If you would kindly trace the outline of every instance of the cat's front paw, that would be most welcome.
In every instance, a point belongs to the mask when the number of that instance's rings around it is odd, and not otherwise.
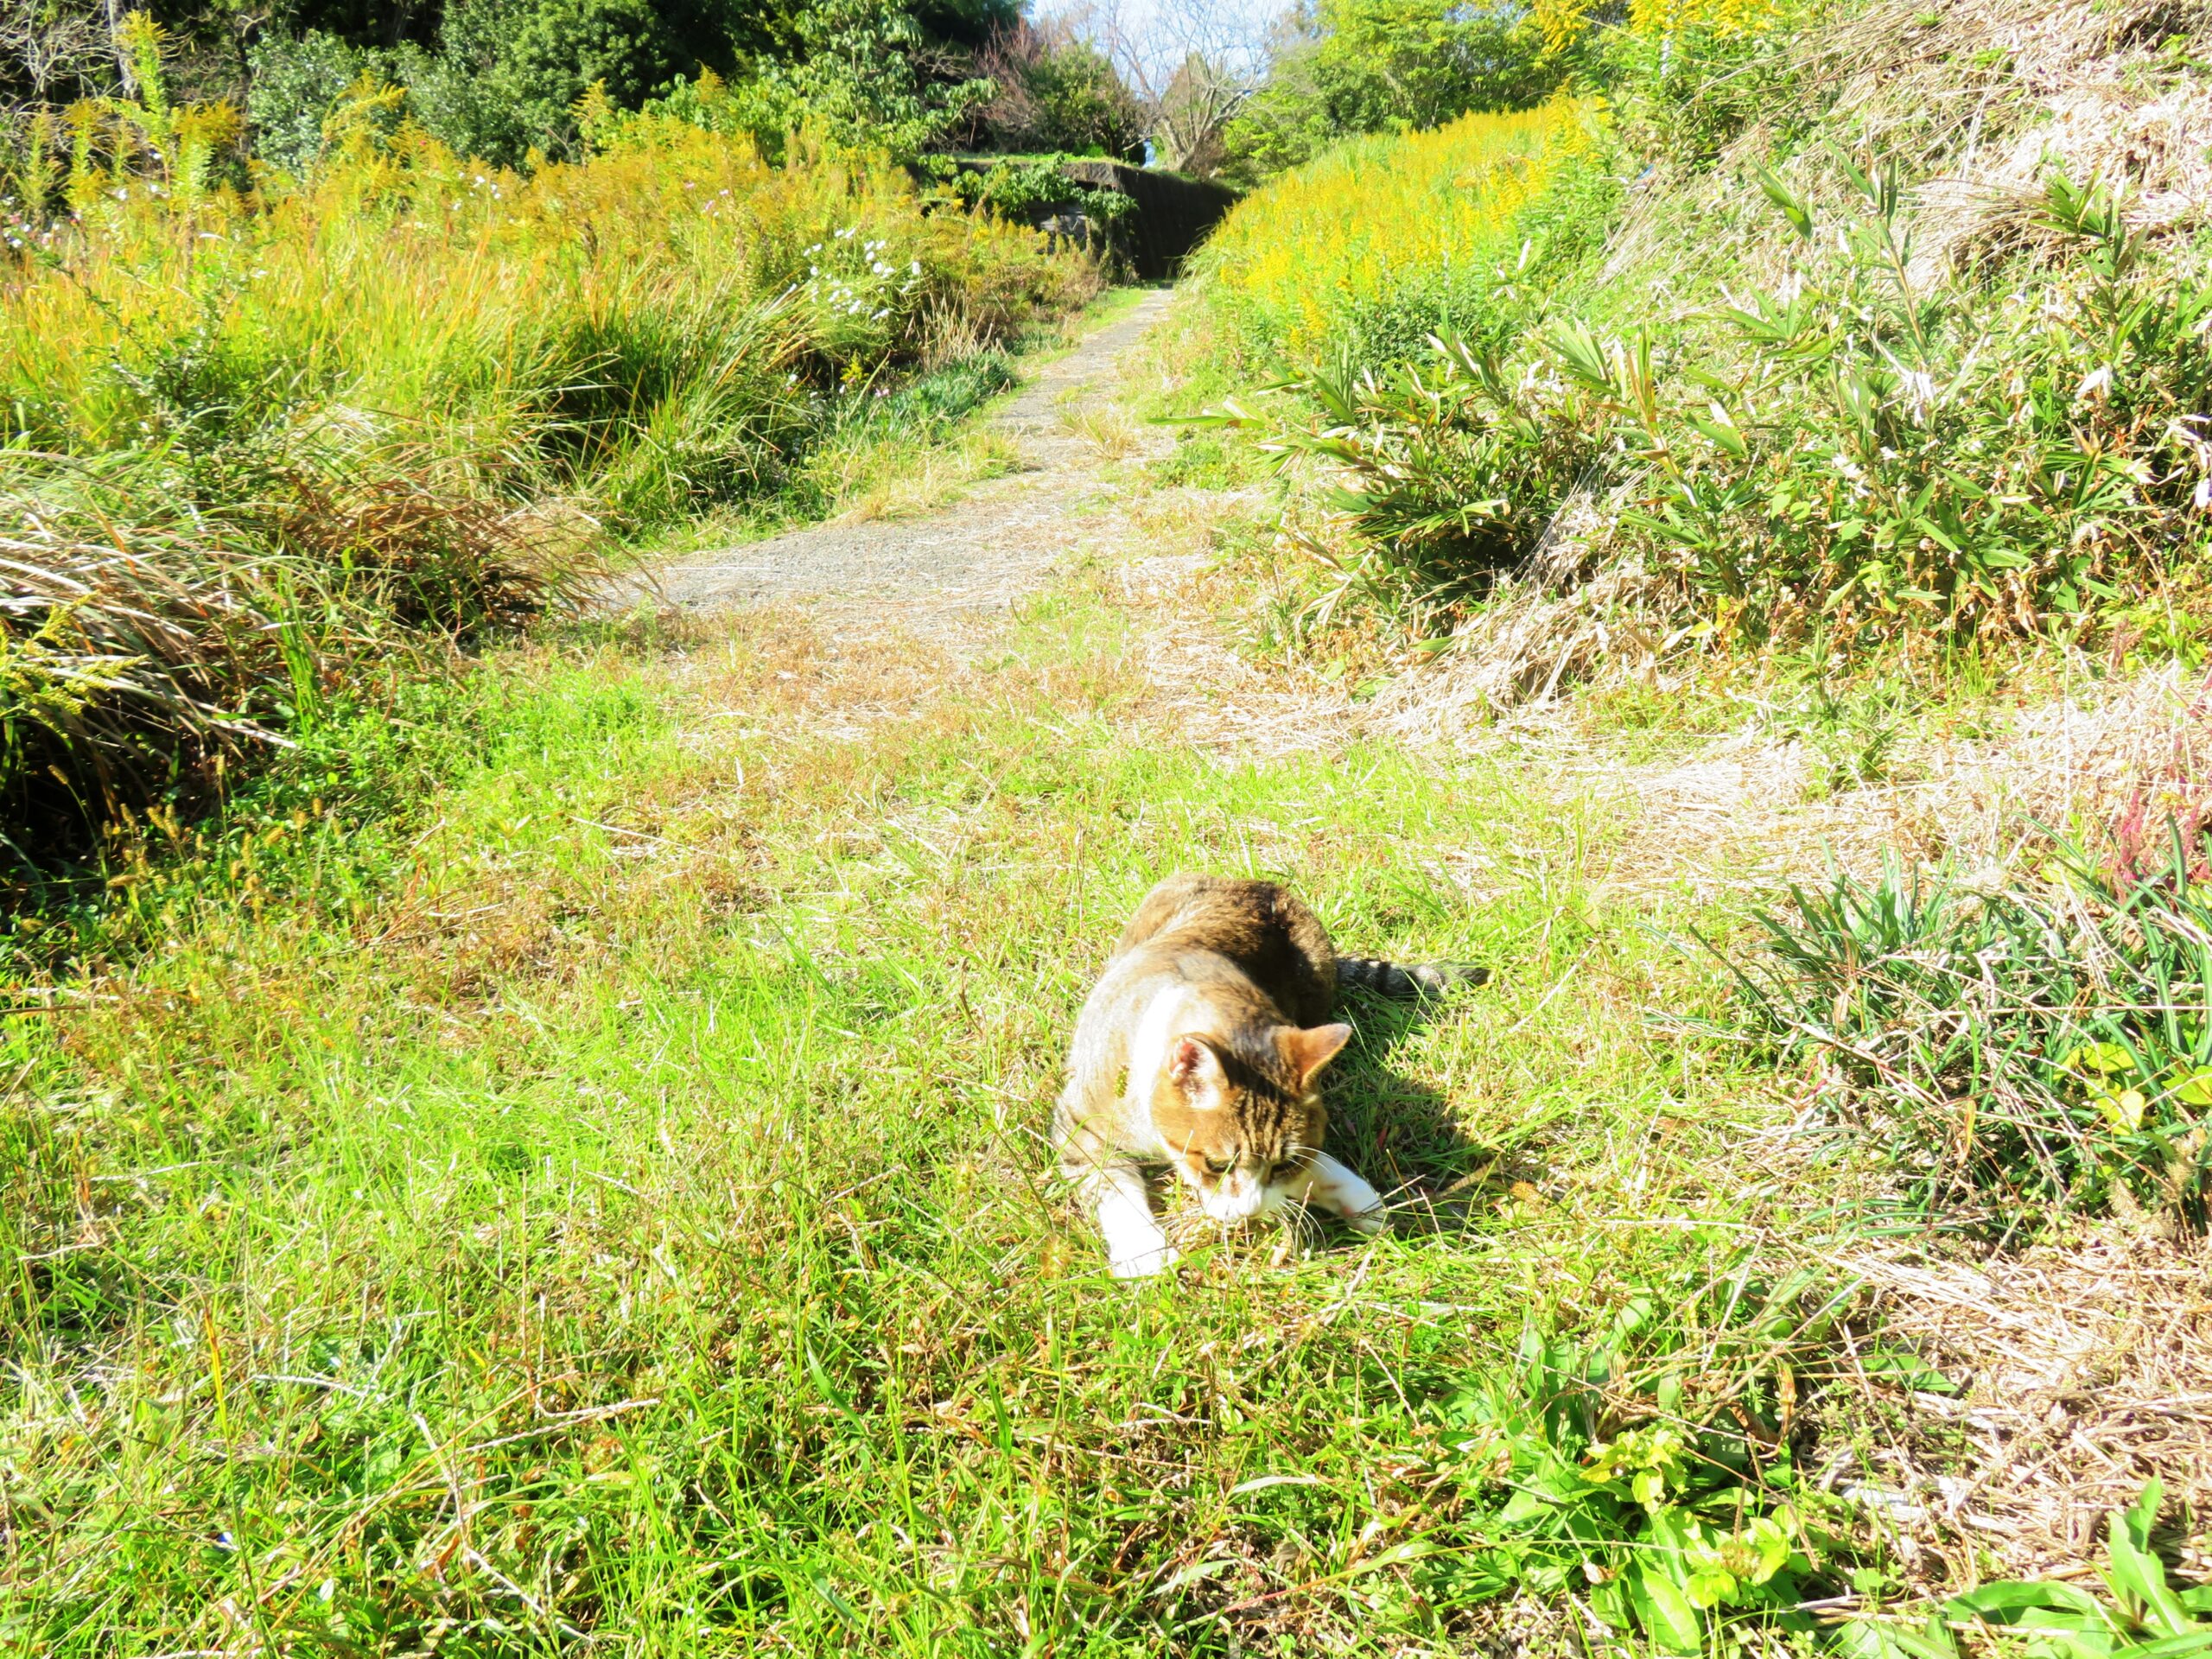
[[[1372,1236],[1382,1233],[1389,1224],[1388,1207],[1379,1205],[1367,1209],[1348,1213],[1344,1217],[1348,1224],[1363,1234]]]
[[[1126,1280],[1140,1279],[1154,1276],[1173,1266],[1179,1259],[1179,1249],[1163,1240],[1155,1247],[1151,1247],[1110,1257],[1110,1268],[1116,1277]]]

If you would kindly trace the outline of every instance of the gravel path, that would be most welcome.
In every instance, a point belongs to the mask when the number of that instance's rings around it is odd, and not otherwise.
[[[1080,511],[1107,487],[1096,477],[1096,450],[1064,422],[1066,414],[1110,397],[1119,359],[1163,314],[1172,296],[1165,289],[1146,293],[1132,310],[1090,334],[1068,353],[1046,365],[992,420],[1014,439],[1024,460],[1020,471],[977,487],[941,510],[914,518],[825,524],[681,560],[656,573],[663,598],[679,609],[704,613],[774,603],[795,603],[881,615],[887,604],[908,619],[918,612],[1001,610],[1038,587],[1056,560],[1100,530],[1096,514]]]

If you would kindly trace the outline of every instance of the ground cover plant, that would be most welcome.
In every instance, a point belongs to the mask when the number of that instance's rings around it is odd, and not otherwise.
[[[1123,617],[1080,596],[1043,606],[968,668],[894,638],[820,647],[789,620],[747,621],[662,652],[579,640],[516,656],[357,756],[341,730],[263,782],[254,816],[84,922],[86,973],[5,1027],[15,1090],[41,1104],[8,1117],[10,1357],[0,1634],[23,1653],[135,1653],[233,1643],[522,1653],[588,1639],[655,1652],[998,1648],[1202,1653],[1325,1640],[1357,1652],[1464,1641],[1487,1620],[1552,1617],[1500,1592],[1591,1586],[1624,1638],[1677,1652],[1773,1620],[1852,1557],[1790,1474],[1794,1414],[1819,1393],[1840,1287],[1793,1273],[1760,1242],[1789,1208],[1766,1155],[1729,1149],[1758,1102],[1757,1072],[1642,1021],[1652,974],[1697,1001],[1700,970],[1592,894],[1608,830],[1505,762],[1437,770],[1382,745],[1346,758],[1230,762],[1158,728]],[[1067,1021],[1121,913],[1160,872],[1190,863],[1284,875],[1359,945],[1491,963],[1497,989],[1424,1012],[1362,1004],[1334,1116],[1348,1153],[1409,1207],[1389,1239],[1283,1233],[1198,1252],[1179,1281],[1131,1294],[1043,1172],[1043,1129]],[[1423,865],[1446,849],[1495,860],[1491,897],[1472,908]]]
[[[0,296],[0,397],[9,410],[0,479],[12,531],[0,830],[20,867],[48,866],[129,812],[177,803],[269,751],[306,708],[379,654],[433,660],[441,649],[575,592],[609,543],[735,503],[820,510],[824,480],[809,458],[909,421],[918,442],[1008,383],[1003,353],[1031,323],[1064,315],[1096,289],[1089,262],[990,217],[927,208],[903,172],[804,154],[771,166],[749,145],[671,118],[602,117],[597,156],[524,177],[461,158],[401,116],[397,89],[362,82],[332,121],[322,160],[299,181],[272,175],[243,196],[210,171],[223,111],[170,103],[151,27],[138,29],[140,98],[80,106],[67,126],[35,118],[12,158],[19,232]]]
[[[2203,1208],[2204,1109],[2212,1103],[2211,995],[2201,830],[2169,818],[2164,848],[2145,844],[2139,814],[2135,836],[2096,855],[2043,834],[1995,887],[1948,872],[1892,868],[1873,881],[1839,874],[1822,888],[1790,887],[1788,903],[1760,913],[1761,947],[1737,959],[1750,1025],[1778,1039],[1785,1058],[1813,1060],[1845,1113],[1869,1116],[1904,1202],[2004,1229],[2042,1227],[2059,1205]]]

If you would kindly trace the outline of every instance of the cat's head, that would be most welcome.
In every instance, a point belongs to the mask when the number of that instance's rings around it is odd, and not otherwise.
[[[1274,1205],[1296,1184],[1319,1152],[1325,1116],[1319,1096],[1319,1073],[1351,1037],[1351,1027],[1338,1023],[1308,1028],[1280,1026],[1234,1043],[1194,1033],[1170,1042],[1154,1090],[1153,1122],[1179,1175],[1195,1191],[1207,1215],[1224,1223],[1242,1222]]]

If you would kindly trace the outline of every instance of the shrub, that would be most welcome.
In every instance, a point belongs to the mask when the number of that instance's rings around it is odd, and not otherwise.
[[[1193,268],[1223,353],[1235,368],[1341,357],[1375,365],[1417,355],[1429,333],[1456,333],[1478,340],[1496,333],[1498,264],[1515,265],[1525,225],[1601,138],[1600,116],[1594,105],[1564,99],[1522,114],[1471,114],[1432,132],[1351,140],[1258,190],[1236,206],[1196,257]]]
[[[1610,337],[1571,317],[1531,329],[1482,378],[1447,351],[1429,376],[1368,397],[1356,433],[1297,407],[1278,418],[1277,441],[1361,474],[1426,458],[1388,493],[1394,500],[1418,483],[1426,524],[1482,522],[1459,574],[1479,573],[1528,551],[1577,478],[1557,457],[1596,453],[1604,467],[1580,483],[1611,490],[1618,528],[1614,551],[1671,610],[1755,645],[1818,639],[1836,652],[2086,626],[2100,610],[2126,610],[2190,574],[2205,543],[2212,488],[2212,274],[2154,256],[2113,189],[2049,177],[2030,247],[1995,270],[1930,276],[1915,266],[1896,170],[1866,168],[1835,156],[1858,210],[1827,226],[1772,174],[1758,174],[1800,249],[1777,282],[1734,291],[1670,332],[1647,327]],[[1450,546],[1429,537],[1430,556],[1407,561],[1403,526],[1362,505],[1344,526],[1363,557],[1433,585]],[[1509,283],[1487,308],[1506,334],[1534,320]]]
[[[1544,387],[1511,378],[1498,356],[1455,338],[1435,342],[1441,360],[1433,370],[1413,365],[1351,373],[1315,370],[1288,387],[1314,410],[1312,424],[1256,419],[1238,410],[1213,419],[1234,427],[1260,430],[1265,448],[1316,463],[1336,480],[1319,493],[1318,501],[1346,519],[1354,551],[1341,561],[1345,589],[1362,588],[1378,599],[1408,594],[1449,604],[1479,596],[1486,578],[1522,563],[1533,551],[1555,506],[1597,457],[1596,436],[1550,408]],[[1489,490],[1478,497],[1466,486],[1478,478]]]
[[[1834,254],[1815,251],[1813,214],[1770,175],[1762,176],[1810,255],[1770,290],[1752,291],[1709,314],[1718,352],[1694,337],[1675,353],[1674,389],[1661,383],[1649,334],[1607,347],[1571,326],[1550,337],[1554,361],[1612,422],[1622,456],[1643,469],[1629,524],[1662,548],[1699,596],[1761,634],[1824,632],[1845,646],[1899,636],[2035,630],[2046,616],[2133,597],[2202,545],[2203,502],[2212,486],[2212,357],[2202,347],[2212,317],[2212,278],[2152,262],[2112,191],[2050,177],[2040,221],[2056,245],[2013,267],[2014,282],[1925,281],[1913,270],[1896,171],[1866,172],[1838,156],[1864,211],[1836,228]]]

